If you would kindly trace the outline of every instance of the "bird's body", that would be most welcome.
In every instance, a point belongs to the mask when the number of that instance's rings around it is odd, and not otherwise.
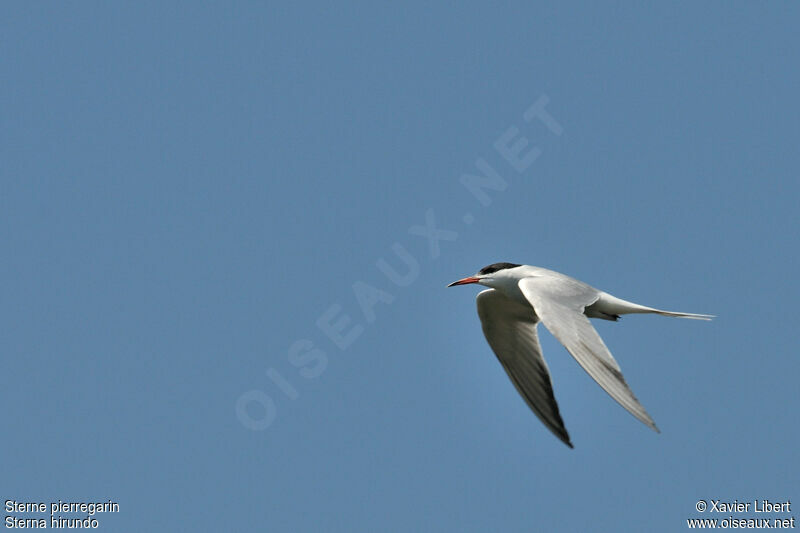
[[[478,312],[486,339],[515,386],[529,406],[548,428],[566,444],[572,447],[554,396],[548,368],[542,356],[537,333],[537,326],[540,321],[560,341],[592,378],[618,402],[641,421],[656,431],[656,425],[625,382],[619,366],[587,318],[617,320],[620,315],[634,313],[650,313],[686,318],[709,320],[712,316],[665,311],[622,300],[573,278],[551,270],[533,266],[508,263],[495,263],[480,270],[476,275],[456,281],[448,286],[478,283],[490,288],[479,293],[477,300]]]

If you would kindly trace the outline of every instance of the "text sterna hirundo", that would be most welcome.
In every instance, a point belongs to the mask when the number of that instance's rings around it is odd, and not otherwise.
[[[483,268],[476,275],[457,280],[447,287],[475,283],[490,287],[477,295],[477,310],[486,339],[516,388],[528,405],[546,426],[568,446],[572,447],[555,399],[548,368],[542,354],[537,335],[537,325],[539,321],[557,338],[584,369],[611,397],[642,422],[658,432],[654,422],[628,386],[617,363],[588,319],[595,318],[616,321],[620,315],[634,313],[650,313],[691,319],[710,320],[714,316],[658,310],[623,300],[563,274],[539,267],[509,263],[496,263]]]

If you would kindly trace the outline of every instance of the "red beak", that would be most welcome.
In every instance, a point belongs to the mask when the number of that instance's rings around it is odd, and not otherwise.
[[[479,282],[479,278],[475,277],[468,277],[461,279],[454,282],[446,286],[449,287],[455,286],[459,285],[477,283]]]

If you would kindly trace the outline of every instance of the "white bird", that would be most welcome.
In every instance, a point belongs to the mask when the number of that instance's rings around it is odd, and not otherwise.
[[[705,320],[715,318],[709,315],[665,311],[640,305],[617,298],[566,275],[539,267],[509,263],[495,263],[481,269],[477,274],[451,283],[448,287],[476,283],[489,287],[477,295],[477,309],[485,337],[519,393],[542,422],[569,447],[573,447],[556,403],[547,365],[543,357],[537,335],[537,326],[540,320],[595,381],[615,400],[644,424],[659,432],[654,422],[628,386],[617,363],[588,319],[595,318],[615,321],[625,313],[653,313],[667,316]]]

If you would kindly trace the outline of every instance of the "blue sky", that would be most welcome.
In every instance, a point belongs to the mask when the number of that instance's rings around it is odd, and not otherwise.
[[[800,114],[797,27],[800,9],[792,3],[684,3],[665,6],[583,3],[486,5],[479,3],[326,6],[200,3],[31,4],[3,4],[0,153],[0,276],[4,435],[0,448],[0,497],[22,501],[117,501],[121,512],[97,517],[106,531],[677,531],[693,516],[725,518],[695,511],[698,499],[798,501],[798,372],[796,328]],[[445,289],[446,284],[499,260],[558,269],[625,299],[662,308],[719,315],[712,323],[642,316],[597,325],[632,388],[663,431],[656,435],[614,403],[547,332],[542,345],[574,451],[554,438],[519,398],[481,335],[472,287]],[[482,165],[496,172],[495,187],[475,196],[462,182]],[[496,148],[522,139],[529,158],[518,170]],[[545,102],[550,122],[523,116],[535,102]]]

